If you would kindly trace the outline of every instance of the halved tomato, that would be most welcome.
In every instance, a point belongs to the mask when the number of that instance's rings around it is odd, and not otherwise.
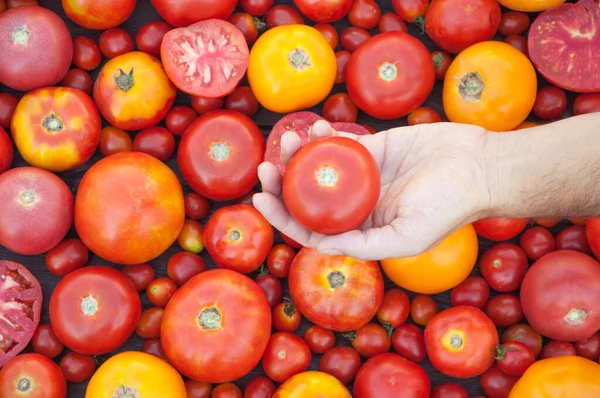
[[[358,135],[370,135],[371,133],[367,128],[361,125],[356,123],[337,122],[331,124],[332,128],[337,131],[341,132],[345,132]]]

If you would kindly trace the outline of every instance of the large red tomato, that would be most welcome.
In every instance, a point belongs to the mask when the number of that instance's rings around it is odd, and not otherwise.
[[[513,238],[524,230],[528,223],[528,219],[493,218],[486,218],[473,223],[475,230],[479,236],[495,241],[505,241]]]
[[[238,0],[150,0],[162,18],[166,20],[171,25],[177,27],[187,26],[196,22],[214,18],[216,19],[227,20],[232,14],[234,9],[237,4]]]
[[[144,263],[162,254],[177,238],[183,226],[185,218],[184,203],[182,188],[175,174],[162,162],[149,155],[137,152],[126,152],[109,156],[99,161],[90,168],[83,177],[78,189],[75,206],[75,226],[81,239],[94,253],[107,260],[119,264],[135,264]]]
[[[141,314],[141,301],[136,289],[131,281],[122,273],[112,268],[105,266],[88,266],[72,272],[59,281],[52,293],[49,311],[51,325],[56,335],[63,344],[72,350],[85,355],[100,355],[108,353],[120,347],[131,335],[135,329]]]
[[[589,245],[593,253],[596,258],[600,258],[600,218],[588,218],[586,225],[586,233]]]
[[[417,364],[404,358],[399,355],[391,353],[385,353],[376,356],[368,360],[360,369],[356,377],[353,394],[355,398],[394,398],[399,397],[422,398],[429,398],[430,394],[431,386],[429,378],[426,372]]]
[[[427,33],[437,46],[450,53],[457,53],[476,43],[491,39],[497,31],[501,18],[501,10],[497,0],[432,0],[425,15],[425,25]]]
[[[382,302],[384,291],[383,280],[377,261],[364,261],[342,256],[332,256],[320,254],[316,249],[302,248],[296,256],[292,264],[288,278],[291,297],[298,310],[312,322],[322,327],[336,331],[343,332],[355,330],[363,326],[373,318]]]
[[[404,32],[389,32],[379,34],[370,39],[355,50],[347,65],[346,76],[348,93],[353,101],[361,110],[374,117],[386,120],[405,116],[417,108],[427,99],[433,88],[435,81],[435,71],[429,51],[418,39]]]
[[[315,232],[331,235],[346,232],[357,228],[370,216],[378,202],[380,194],[380,177],[377,163],[371,154],[363,145],[352,139],[344,137],[330,137],[312,141],[299,150],[287,165],[282,184],[282,194],[284,203],[291,215],[305,227]],[[362,182],[357,185],[357,180]]]
[[[11,321],[3,322],[0,328],[0,368],[8,361],[22,351],[27,345],[31,339],[39,323],[42,304],[42,291],[39,281],[23,265],[10,261],[0,260],[0,308],[3,308],[2,317]]]
[[[249,51],[245,37],[241,31],[229,22],[216,19],[210,19],[182,28],[173,29],[165,34],[161,46],[161,57],[167,75],[179,89],[191,95],[209,98],[222,97],[232,92],[244,76],[248,67]]]
[[[0,174],[1,174],[8,170],[12,164],[13,158],[13,150],[11,141],[8,135],[1,126],[0,128]]]
[[[50,359],[40,354],[34,353],[27,353],[14,358],[7,363],[0,371],[0,397],[39,398],[67,398],[67,383],[59,366]]]
[[[526,275],[521,286],[520,295],[522,309],[530,325],[537,331],[548,338],[565,341],[579,341],[591,337],[600,327],[600,288],[600,264],[591,257],[579,252],[567,250],[559,250],[546,255],[532,265]]]
[[[249,117],[237,112],[226,110],[217,110],[201,116],[188,127],[180,143],[178,154],[178,163],[183,177],[193,190],[205,197],[212,200],[230,200],[240,197],[252,189],[258,183],[257,167],[262,162],[265,149],[265,141],[259,128]]]
[[[55,175],[47,171],[31,167],[22,167],[10,170],[0,175],[0,245],[4,246],[14,252],[25,255],[35,255],[43,253],[57,245],[67,233],[73,221],[73,197],[71,191],[64,181]]]
[[[302,13],[312,20],[321,23],[327,23],[334,22],[342,18],[347,14],[351,7],[353,2],[352,0],[294,0],[294,3]]]
[[[14,113],[11,124],[11,131],[16,145],[23,158],[31,165],[55,172],[62,172],[78,167],[91,158],[100,142],[101,120],[98,111],[92,99],[82,91],[66,87],[48,87],[35,90],[22,97]]]
[[[456,306],[441,312],[432,318],[428,323],[425,329],[424,335],[427,354],[433,366],[441,372],[452,377],[463,378],[475,377],[486,371],[494,362],[492,350],[499,342],[498,332],[492,320],[479,309],[469,306]]]
[[[17,90],[26,91],[41,87],[54,85],[62,80],[67,73],[71,64],[73,53],[73,44],[69,30],[61,18],[50,10],[37,6],[23,6],[11,9],[0,14],[0,61],[0,83]]]
[[[127,20],[134,11],[136,4],[136,0],[62,0],[63,7],[66,14],[72,21],[81,26],[88,29],[105,30],[113,28],[121,24]]]
[[[216,383],[228,382],[242,377],[251,371],[259,362],[268,343],[271,331],[271,315],[270,306],[265,295],[259,286],[248,277],[230,270],[220,269],[204,272],[194,277],[178,290],[168,304],[163,315],[161,326],[161,341],[166,355],[171,363],[186,376],[195,380]]]

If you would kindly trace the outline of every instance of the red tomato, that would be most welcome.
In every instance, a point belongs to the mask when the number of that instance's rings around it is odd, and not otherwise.
[[[209,383],[196,381],[189,379],[185,381],[186,391],[188,398],[210,398],[212,391],[212,385]]]
[[[435,79],[438,80],[443,81],[452,61],[452,57],[447,53],[440,50],[436,50],[431,53],[435,69]]]
[[[393,32],[393,31],[404,32],[409,32],[405,22],[397,14],[391,13],[385,13],[379,21],[378,26],[380,33]]]
[[[64,346],[57,337],[49,324],[44,324],[39,326],[33,335],[31,341],[34,352],[45,356],[51,359],[54,358],[62,353]]]
[[[87,263],[89,255],[88,248],[78,239],[66,239],[50,250],[46,256],[46,264],[48,269],[53,275],[62,277],[71,272],[82,267]]]
[[[475,307],[482,310],[489,298],[490,294],[490,287],[484,278],[477,276],[471,276],[451,290],[451,294],[450,295],[452,306],[466,305]]]
[[[250,118],[237,112],[225,110],[208,113],[198,118],[187,130],[180,143],[178,154],[178,162],[182,175],[194,191],[211,200],[229,200],[237,198],[252,189],[258,183],[257,167],[262,162],[265,149],[265,141],[259,128]]]
[[[130,135],[123,130],[110,126],[108,126],[102,129],[100,139],[99,148],[102,155],[106,157],[117,153],[133,151],[133,142]]]
[[[273,6],[274,0],[240,0],[240,5],[243,10],[251,15],[255,17],[259,17],[265,15],[269,9]]]
[[[527,39],[527,38],[521,35],[510,35],[505,37],[504,42],[514,47],[528,57],[529,57],[528,49],[527,44],[528,44]],[[566,110],[566,105],[565,108]]]
[[[374,357],[368,360],[360,369],[356,377],[353,393],[355,398],[370,398],[374,397],[383,398],[389,398],[403,396],[418,398],[429,398],[431,388],[429,378],[426,372],[418,365],[405,359],[398,355],[390,353],[385,353]]]
[[[431,398],[469,398],[468,391],[464,387],[459,384],[455,383],[444,383],[439,385],[432,390]]]
[[[304,247],[298,243],[284,234],[280,232],[279,233],[279,234],[284,243],[291,247],[295,249],[300,249]]]
[[[372,36],[368,31],[362,28],[356,27],[349,27],[342,32],[340,36],[340,40],[342,47],[346,50],[351,53],[355,51],[357,47],[369,40]]]
[[[120,28],[113,28],[103,32],[99,39],[100,50],[104,56],[110,59],[126,53],[134,51],[134,44],[132,36],[125,30]]]
[[[493,322],[482,311],[470,306],[459,306],[442,311],[430,321],[425,329],[424,336],[428,357],[435,368],[447,375],[460,378],[474,377],[480,375],[493,364],[494,359],[490,353],[499,341],[497,330]]]
[[[245,273],[253,272],[265,261],[273,244],[274,236],[272,227],[252,205],[241,204],[223,207],[217,210],[211,217],[206,225],[204,236],[206,248],[217,266]]]
[[[202,219],[209,215],[210,209],[210,202],[205,198],[201,196],[194,192],[189,192],[191,193],[186,194],[184,198],[185,212],[187,217],[197,220]]]
[[[596,334],[586,339],[575,343],[574,344],[577,355],[588,359],[594,361],[598,361],[600,354],[600,334]]]
[[[12,143],[8,135],[0,125],[0,175],[9,169],[12,163],[13,159],[13,152]]]
[[[296,255],[289,274],[288,281],[290,293],[293,301],[300,312],[312,322],[322,327],[336,331],[343,332],[355,330],[368,323],[376,313],[383,299],[384,290],[382,274],[376,261],[363,261],[341,256],[331,256],[320,254],[314,249],[304,248]]]
[[[164,308],[166,306],[177,290],[177,285],[171,279],[163,277],[164,278],[158,278],[154,280],[148,285],[146,289],[146,293],[148,300],[151,304],[155,306]]]
[[[512,239],[524,230],[528,223],[528,219],[493,218],[485,218],[487,219],[480,220],[473,223],[474,228],[479,236],[495,241],[502,241]]]
[[[559,118],[567,108],[567,97],[565,91],[555,86],[547,86],[538,90],[537,95],[533,109],[533,113],[539,118],[549,120]]]
[[[98,45],[94,40],[84,36],[78,36],[73,39],[73,64],[79,68],[88,71],[95,69],[99,66],[102,60],[102,54]]]
[[[390,350],[391,346],[390,338],[386,329],[380,325],[375,323],[369,323],[356,330],[356,332],[348,333],[347,336],[351,341],[353,348],[362,356],[368,358],[384,353]]]
[[[187,106],[174,106],[168,113],[165,119],[165,123],[168,130],[173,134],[179,136],[183,135],[185,131],[192,123],[198,116],[198,115],[191,107]]]
[[[139,50],[152,55],[156,57],[160,57],[160,49],[163,38],[166,33],[173,29],[173,27],[164,21],[151,21],[142,26],[139,30],[136,36],[136,43]]]
[[[429,0],[392,0],[392,5],[394,12],[398,14],[404,21],[409,22],[413,22],[423,29],[424,21],[424,16],[426,11],[429,6]]]
[[[69,70],[63,79],[59,84],[64,87],[69,87],[77,89],[82,91],[91,96],[93,89],[93,82],[91,77],[88,72],[82,70],[80,69],[74,68]]]
[[[328,23],[337,21],[344,17],[349,11],[353,3],[352,0],[294,0],[295,4],[302,13],[312,20],[321,23]]]
[[[391,339],[393,350],[405,358],[416,363],[421,363],[427,356],[423,333],[417,326],[410,324],[402,324],[397,327],[392,334]]]
[[[582,225],[573,225],[562,230],[556,237],[556,250],[573,250],[588,254],[592,253],[586,233],[586,226]]]
[[[251,118],[259,109],[259,104],[250,87],[246,86],[239,86],[230,94],[226,97],[225,102],[225,109],[239,112]]]
[[[542,227],[532,227],[523,233],[520,238],[520,246],[526,254],[529,259],[534,261],[555,250],[555,239],[551,232]]]
[[[271,250],[266,261],[267,267],[270,273],[279,278],[286,278],[288,277],[291,265],[296,255],[296,250],[287,244],[277,244]]]
[[[314,24],[314,28],[318,30],[325,38],[334,51],[337,46],[339,41],[339,37],[336,29],[332,25],[325,23],[319,23],[315,25]],[[299,0],[302,1],[304,0]],[[324,0],[327,1],[329,0]]]
[[[120,347],[131,335],[135,329],[141,314],[141,302],[137,292],[131,281],[120,272],[112,268],[104,266],[89,266],[72,272],[59,281],[51,295],[49,312],[51,325],[58,338],[69,348],[82,354],[93,355],[100,355],[108,353]]]
[[[423,106],[416,109],[409,114],[407,118],[408,124],[410,126],[421,124],[437,123],[443,121],[442,117],[433,109],[428,107]]]
[[[259,33],[259,29],[263,31],[266,27],[266,23],[254,18],[250,14],[239,12],[234,14],[227,20],[232,24],[241,31],[246,41],[249,46],[253,44],[258,37]]]
[[[139,320],[135,330],[138,335],[144,339],[157,339],[160,335],[160,330],[162,317],[164,312],[163,308],[156,307],[152,307],[147,309],[142,312]]]
[[[492,320],[496,326],[502,328],[514,325],[521,321],[523,317],[523,311],[517,296],[509,294],[501,294],[491,298],[485,306],[483,310]]]
[[[544,227],[549,228],[553,227],[559,224],[561,220],[557,218],[534,218],[535,223],[539,225]],[[531,122],[525,122],[522,124],[529,123],[533,123]],[[529,127],[533,127],[538,124],[534,124],[534,126]]]
[[[191,104],[194,110],[200,115],[201,115],[210,111],[219,109],[223,106],[224,102],[224,98],[208,98],[196,96],[191,96]]]
[[[244,75],[248,66],[249,52],[245,37],[238,29],[229,22],[213,19],[199,22],[184,28],[177,28],[165,33],[161,47],[161,56],[165,70],[171,81],[181,90],[191,95],[213,98],[222,96],[232,92]],[[211,46],[210,42],[215,47],[213,51],[204,51],[205,46]],[[222,36],[227,35],[228,40],[221,40]],[[176,3],[185,3],[186,1]]]
[[[217,3],[212,0],[152,0],[151,2],[163,19],[173,26],[178,27],[186,26],[201,21],[212,19],[217,19],[226,20],[231,16],[238,0],[219,0]]]
[[[116,27],[126,21],[132,14],[136,5],[136,0],[62,0],[62,5],[67,16],[75,23],[87,29],[104,30]]]
[[[335,122],[337,123],[331,123],[332,128],[337,131],[348,132],[357,135],[367,135],[374,134],[365,125],[361,125],[354,123]]]
[[[423,295],[418,295],[413,298],[411,305],[411,310],[410,312],[412,321],[419,325],[424,326],[438,313],[438,309],[437,305],[431,296]]]
[[[8,10],[9,9],[28,5],[39,5],[39,2],[36,0],[6,0]]]
[[[19,97],[11,93],[0,93],[0,128],[7,129],[10,127],[10,122],[19,101]],[[0,170],[2,170],[2,166],[0,164]],[[4,155],[0,158],[4,159]]]
[[[530,326],[526,324],[517,324],[506,328],[502,335],[502,343],[504,343],[516,341],[521,342],[528,346],[533,352],[535,357],[538,357],[540,355],[542,348],[542,336]]]
[[[167,266],[167,274],[177,285],[182,286],[193,277],[207,270],[208,269],[203,259],[196,254],[184,251],[175,254],[169,258]]]
[[[589,218],[586,224],[586,231],[588,242],[593,253],[596,258],[600,258],[600,218]]]
[[[530,18],[528,14],[523,12],[513,11],[508,11],[503,13],[501,17],[500,23],[498,27],[498,32],[504,36],[515,35],[520,35],[526,31],[530,24]]]
[[[168,363],[168,360],[162,347],[160,339],[149,339],[151,340],[146,340],[143,344],[140,351],[158,357]]]
[[[244,398],[271,398],[274,394],[276,390],[275,384],[268,378],[264,376],[256,376],[247,384],[244,393]]]
[[[417,108],[424,102],[431,92],[435,81],[435,72],[431,57],[425,46],[417,39],[406,33],[398,32],[381,33],[357,48],[347,65],[347,87],[349,95],[357,106],[371,116],[386,120],[393,119],[405,116]]]
[[[497,244],[485,251],[480,261],[480,270],[482,275],[488,283],[490,287],[499,292],[511,292],[519,288],[528,268],[528,260],[524,251],[518,246],[512,243],[503,242]]]
[[[328,349],[321,358],[318,367],[319,371],[332,375],[345,384],[351,383],[355,378],[361,365],[360,357],[356,350],[350,347],[342,346]]]
[[[499,369],[498,365],[495,364],[480,376],[480,385],[487,397],[492,398],[508,398],[509,394],[513,387],[519,379],[519,377],[513,377],[508,375]]]
[[[63,79],[70,67],[73,55],[73,43],[70,32],[61,18],[53,12],[45,8],[36,6],[32,7],[19,7],[3,12],[0,16],[0,37],[4,38],[0,43],[0,83],[19,91],[29,91],[37,88],[55,85]]]
[[[18,356],[6,363],[0,371],[0,396],[7,397],[50,398],[67,398],[67,384],[59,366],[50,359],[42,355],[34,353],[29,353]]]
[[[155,271],[150,265],[146,264],[137,264],[133,265],[125,265],[122,271],[125,276],[133,283],[135,288],[139,291],[145,291],[148,286],[155,278]]]
[[[354,26],[369,30],[373,29],[378,26],[381,15],[381,11],[375,0],[354,0],[348,12],[348,18],[351,24]]]
[[[585,93],[577,96],[574,102],[574,114],[579,115],[597,112],[600,112],[600,93]],[[0,110],[0,114],[2,113]]]
[[[334,347],[336,340],[334,332],[330,330],[324,328],[317,325],[312,325],[305,331],[304,338],[313,353],[322,354]]]
[[[428,35],[437,46],[443,50],[455,54],[476,43],[489,40],[495,35],[501,20],[501,10],[497,1],[493,0],[433,0],[425,15],[425,25]]]
[[[84,355],[74,352],[69,352],[60,360],[60,368],[66,380],[72,383],[80,383],[89,380],[96,370],[96,362],[92,356]]]
[[[136,135],[133,141],[133,151],[145,153],[154,157],[164,162],[170,158],[174,152],[175,148],[175,140],[173,135],[170,131],[163,127],[157,126],[153,126],[144,129]]]
[[[311,354],[308,344],[301,338],[289,332],[279,332],[273,334],[270,338],[262,359],[262,365],[264,370],[268,377],[276,382],[281,383],[293,376],[307,370],[310,364]]]
[[[545,359],[554,357],[565,356],[576,356],[576,351],[575,347],[571,343],[563,341],[549,340],[544,346],[541,353],[540,359]]]
[[[390,334],[392,330],[407,321],[410,311],[410,304],[408,296],[402,289],[392,288],[385,292],[382,303],[376,314],[377,320],[388,330]]]
[[[302,318],[300,312],[295,309],[294,305],[291,301],[287,300],[285,302],[277,304],[273,310],[273,327],[276,331],[283,332],[294,332],[300,325]]]
[[[0,244],[13,252],[24,255],[36,255],[46,252],[58,244],[67,233],[73,221],[73,197],[70,189],[64,181],[49,171],[31,167],[22,167],[9,170],[0,175],[0,205]]]
[[[287,165],[282,184],[282,194],[285,205],[293,217],[310,230],[324,234],[337,234],[358,228],[371,214],[379,200],[380,190],[380,179],[378,166],[370,152],[363,146],[354,140],[343,137],[330,137],[310,142],[297,152]],[[357,178],[362,181],[359,188],[355,183]],[[340,201],[344,202],[345,206],[339,206]]]
[[[226,383],[219,385],[213,389],[211,394],[211,398],[242,398],[242,393],[240,389],[235,384],[231,383]]]
[[[591,337],[600,327],[600,309],[597,304],[600,300],[600,289],[594,288],[600,284],[600,264],[592,258],[579,252],[566,250],[560,250],[546,255],[531,266],[521,286],[520,295],[524,314],[531,326],[543,335],[549,338],[566,341],[579,341]]]
[[[325,102],[323,106],[323,115],[329,122],[342,122],[355,123],[358,115],[358,110],[355,104],[354,104],[347,93],[337,93],[329,97]]]
[[[280,4],[268,9],[265,19],[266,20],[267,28],[270,29],[277,26],[293,24],[304,24],[304,19],[300,13],[294,8],[290,6],[283,4]]]
[[[183,250],[194,253],[200,253],[204,248],[203,232],[203,228],[201,224],[197,221],[192,219],[186,219],[184,223],[183,227],[177,239],[179,245]]]
[[[588,220],[588,218],[584,217],[582,218],[569,218],[568,221],[575,225],[586,225]]]
[[[520,377],[536,360],[534,353],[528,346],[520,342],[511,342],[497,345],[494,349],[494,355],[498,366],[502,371],[510,376],[516,377]]]
[[[247,374],[258,364],[267,345],[271,329],[271,314],[269,304],[264,294],[258,285],[249,278],[236,272],[224,269],[217,269],[204,272],[194,277],[179,289],[171,300],[163,316],[161,328],[161,343],[169,360],[184,376],[213,383],[225,382],[237,379]]]
[[[283,298],[283,288],[281,283],[279,279],[273,275],[268,273],[264,274],[264,276],[262,272],[256,280],[256,282],[259,286],[263,290],[272,309],[282,302]]]

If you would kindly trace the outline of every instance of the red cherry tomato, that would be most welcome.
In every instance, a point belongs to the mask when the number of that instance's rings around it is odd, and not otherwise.
[[[400,16],[405,22],[417,23],[422,29],[424,25],[424,16],[427,9],[429,5],[429,0],[392,0],[392,5],[394,12]]]
[[[211,398],[243,398],[242,393],[239,387],[232,383],[225,383],[217,386],[213,389],[211,394]]]
[[[501,17],[500,23],[498,27],[498,32],[505,36],[514,35],[518,35],[524,33],[528,28],[530,24],[530,18],[528,14],[523,12],[513,11],[508,11],[503,13]]]
[[[203,259],[196,254],[184,251],[175,254],[168,260],[167,269],[167,274],[177,285],[182,286],[193,277],[207,270],[208,269]]]
[[[353,0],[294,0],[295,4],[302,13],[312,20],[321,23],[327,23],[334,22],[344,17],[348,12],[352,4]]]
[[[523,319],[523,311],[518,297],[511,294],[501,294],[491,298],[485,306],[483,310],[494,323],[498,327],[503,328],[511,326],[516,324]]]
[[[224,102],[224,98],[220,97],[221,98],[208,98],[196,96],[191,96],[191,104],[194,110],[200,115],[215,110],[222,108]]]
[[[241,12],[236,13],[232,14],[228,21],[241,31],[249,47],[251,45],[257,40],[259,34],[259,30],[262,30],[266,28],[266,24],[260,20],[256,19],[251,15],[247,13]]]
[[[317,325],[312,325],[305,331],[304,338],[313,353],[322,354],[334,347],[336,340],[335,333],[330,330]]]
[[[556,250],[573,250],[588,254],[592,253],[588,240],[586,232],[586,226],[582,225],[573,225],[562,230],[556,237]]]
[[[155,279],[155,273],[154,268],[147,264],[138,264],[134,265],[125,265],[122,271],[124,275],[128,277],[134,285],[137,290],[141,292],[146,290],[151,281]]]
[[[534,363],[536,359],[534,353],[526,344],[519,342],[507,342],[509,343],[499,344],[494,349],[495,353],[494,354],[498,367],[504,372],[510,376],[519,377]]]
[[[564,90],[555,86],[547,86],[538,90],[537,96],[534,105],[532,112],[539,118],[549,120],[559,118],[567,108],[567,97]]]
[[[451,290],[451,294],[450,295],[452,306],[466,305],[475,307],[482,310],[489,298],[490,294],[490,287],[484,278],[477,276],[471,276]]]
[[[160,339],[151,339],[145,341],[141,347],[141,351],[155,356],[167,362],[168,360],[162,347]]]
[[[184,198],[184,203],[186,216],[192,219],[199,220],[204,218],[209,215],[210,209],[210,202],[205,198],[195,192],[191,192],[186,194]]]
[[[200,253],[204,249],[204,245],[203,232],[204,228],[198,221],[190,219],[186,219],[179,235],[178,236],[177,241],[180,247],[184,250],[193,253]]]
[[[240,5],[243,10],[253,16],[258,17],[265,15],[269,9],[273,6],[274,0],[240,0]]]
[[[358,109],[354,103],[353,103],[348,94],[344,93],[337,93],[329,97],[325,102],[323,106],[323,114],[324,118],[331,122],[341,122],[352,123],[356,122],[358,114]]]
[[[355,378],[361,365],[360,357],[357,351],[351,347],[341,346],[332,348],[325,352],[321,358],[318,367],[319,371],[332,375],[345,384],[351,383]]]
[[[100,49],[103,55],[108,58],[111,59],[123,54],[134,51],[134,42],[132,36],[126,30],[119,28],[114,28],[104,31],[99,39]]]
[[[576,349],[571,343],[563,341],[549,340],[544,346],[541,353],[540,359],[544,359],[549,358],[563,356],[573,356],[577,355]]]
[[[187,106],[174,106],[168,113],[165,119],[165,124],[168,130],[173,134],[179,136],[183,135],[185,131],[199,115],[191,108]]]
[[[529,57],[528,48],[528,43],[527,38],[521,35],[510,35],[505,37],[504,41],[518,50],[528,57]]]
[[[210,398],[212,390],[212,386],[210,383],[197,381],[195,380],[189,379],[185,381],[187,397],[190,398]]]
[[[288,237],[284,234],[280,232],[279,233],[280,235],[285,244],[286,244],[291,247],[298,250],[303,248],[304,247],[292,239]]]
[[[96,42],[88,37],[82,36],[78,36],[73,39],[73,64],[78,68],[88,71],[95,69],[99,66],[102,60],[102,55],[100,51],[100,48]]]
[[[366,30],[362,28],[356,27],[349,27],[342,32],[340,37],[340,41],[343,48],[351,53],[355,51],[356,48],[371,38],[371,34]]]
[[[574,114],[579,115],[597,112],[600,112],[600,93],[585,93],[578,95],[574,102]]]
[[[50,324],[41,324],[33,334],[31,342],[34,352],[45,356],[51,359],[59,355],[64,350],[64,346],[54,332]]]
[[[91,77],[88,72],[77,68],[74,68],[69,70],[63,79],[59,84],[64,87],[69,87],[78,89],[82,91],[91,96],[93,88],[93,82]],[[0,121],[2,116],[1,104],[0,107]]]
[[[151,21],[142,26],[139,30],[136,36],[136,43],[138,48],[142,51],[152,55],[160,59],[160,49],[164,35],[174,28],[165,21]]]
[[[259,104],[250,87],[246,86],[239,86],[230,94],[226,97],[225,102],[225,109],[239,112],[251,118],[257,112],[259,108]]]
[[[541,352],[543,343],[542,336],[529,325],[525,324],[517,324],[507,328],[502,335],[502,343],[514,342],[515,341],[523,343],[531,349],[535,357],[539,356]]]
[[[586,339],[575,343],[574,344],[577,355],[588,359],[594,361],[598,361],[600,354],[600,334],[596,334]]]
[[[528,268],[528,260],[524,251],[518,246],[512,243],[502,242],[493,246],[484,253],[480,261],[480,270],[482,275],[492,289],[501,292],[510,292],[519,289]]]
[[[400,355],[405,358],[416,363],[422,362],[427,356],[423,333],[421,329],[414,325],[410,324],[402,324],[397,327],[392,334],[391,339],[393,350]]]
[[[553,227],[559,224],[561,220],[557,218],[534,218],[535,223],[539,225],[544,227],[549,228]],[[531,123],[529,122],[523,122],[526,123]]]
[[[273,247],[270,252],[267,258],[266,262],[269,272],[278,278],[286,278],[289,274],[290,268],[293,260],[296,254],[296,250],[290,246],[286,244],[278,244]]]
[[[381,33],[398,31],[396,32],[409,32],[405,22],[401,17],[394,13],[385,13],[380,19],[378,24],[378,28]]]
[[[478,235],[491,240],[498,241],[502,241],[511,239],[523,231],[527,225],[528,219],[493,218],[492,218],[488,218],[474,222],[473,225]]]
[[[368,323],[354,332],[346,334],[351,339],[352,347],[362,356],[368,358],[384,353],[390,350],[391,346],[390,338],[385,328],[378,324],[374,323]]]
[[[345,83],[345,78],[346,66],[351,56],[350,52],[346,50],[340,50],[335,53],[336,57],[336,61],[337,69],[336,75],[335,84],[341,84]]]
[[[50,250],[46,256],[46,264],[48,269],[53,275],[61,277],[73,271],[82,267],[87,263],[89,254],[88,248],[78,239],[66,239]]]
[[[263,290],[272,309],[280,303],[282,302],[283,296],[283,290],[281,282],[278,278],[273,275],[268,273],[262,274],[256,279],[256,282],[259,286]]]
[[[409,114],[407,118],[408,124],[410,126],[422,124],[437,123],[443,121],[441,116],[433,109],[428,107],[423,106],[416,109]]]
[[[432,60],[434,64],[435,70],[435,79],[440,81],[444,80],[446,74],[449,67],[452,62],[452,58],[451,55],[444,51],[438,50],[432,51]]]
[[[146,294],[149,302],[154,306],[164,308],[177,290],[177,285],[171,279],[163,277],[164,278],[158,278],[154,280],[150,283],[146,289]]]
[[[170,131],[163,127],[157,126],[153,126],[142,130],[135,137],[133,141],[133,150],[137,152],[142,152],[152,156],[162,161],[166,161],[173,155],[175,148],[175,140],[173,135]]]
[[[66,379],[68,381],[72,383],[80,383],[89,380],[96,370],[96,362],[92,356],[80,354],[75,352],[69,352],[60,360],[60,368]]]
[[[265,350],[262,360],[263,369],[269,378],[278,383],[282,383],[291,377],[307,370],[310,364],[311,354],[308,344],[301,338],[289,332],[279,332],[272,335]]]
[[[378,25],[381,15],[381,11],[375,0],[354,0],[348,14],[348,19],[353,26],[359,27],[368,30],[374,29]]]
[[[314,24],[314,28],[318,30],[324,37],[332,48],[334,51],[339,42],[339,36],[336,29],[331,25],[327,23],[319,23],[315,25]]]
[[[273,382],[268,378],[264,376],[257,376],[250,381],[247,385],[244,391],[244,398],[270,398],[275,394],[276,388]]]
[[[273,310],[273,319],[272,323],[275,330],[281,332],[294,332],[300,325],[302,318],[300,312],[296,310],[293,304],[290,300],[286,300],[285,302],[277,304]]]
[[[526,254],[529,259],[534,261],[555,250],[555,239],[551,232],[543,227],[532,227],[524,232],[521,236],[520,241],[520,246]]]
[[[459,384],[455,383],[443,383],[432,390],[431,398],[469,398],[468,391],[464,387]]]
[[[108,126],[102,129],[100,139],[99,148],[102,155],[106,157],[117,153],[133,151],[133,141],[130,135],[123,130],[112,126]]]
[[[164,312],[163,308],[156,307],[152,307],[143,311],[136,327],[136,333],[144,339],[154,339],[159,338],[160,334],[160,329],[162,317]]]
[[[11,119],[14,112],[19,101],[19,97],[11,93],[0,93],[0,127],[6,129],[10,128]]]
[[[294,8],[290,6],[282,4],[279,4],[267,10],[265,21],[266,19],[267,28],[270,29],[277,26],[293,24],[304,24],[304,20],[301,14]]]
[[[519,377],[513,377],[506,374],[494,363],[490,368],[481,375],[479,381],[484,393],[490,398],[507,398],[514,385],[519,379]]]
[[[407,294],[403,291],[396,288],[392,288],[385,293],[382,303],[378,310],[376,315],[377,319],[386,329],[391,336],[392,330],[407,320],[410,313],[410,303]]]
[[[411,318],[413,322],[419,325],[424,326],[438,313],[438,307],[434,300],[431,296],[423,295],[418,295],[413,298],[411,304],[411,308],[410,312]]]

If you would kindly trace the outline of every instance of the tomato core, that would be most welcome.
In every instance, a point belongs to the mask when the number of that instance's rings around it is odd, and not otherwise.
[[[199,324],[203,330],[218,330],[221,326],[222,316],[218,309],[214,307],[209,307],[202,310],[198,319]]]
[[[461,96],[467,103],[480,100],[485,87],[485,84],[482,79],[478,72],[472,72],[468,73],[460,79],[459,92]]]
[[[224,142],[216,142],[211,145],[210,150],[210,157],[214,160],[219,162],[228,159],[228,158],[230,154],[230,149],[228,145]]]
[[[233,230],[229,232],[229,240],[233,242],[236,242],[240,240],[241,238],[241,232],[237,230]]]
[[[564,318],[567,323],[574,325],[579,325],[583,323],[587,317],[587,312],[585,311],[586,310],[573,308],[566,314],[565,318]]]
[[[501,265],[502,264],[500,260],[499,259],[495,259],[493,262],[493,267],[495,268],[499,268]]]
[[[338,271],[335,271],[330,273],[327,277],[328,282],[331,288],[335,289],[344,285],[345,283],[345,276],[342,272]]]
[[[398,70],[396,65],[388,62],[386,62],[379,67],[379,74],[380,78],[386,82],[390,82],[396,79],[398,75]]]
[[[296,71],[300,72],[306,69],[311,66],[310,58],[306,52],[302,49],[296,48],[288,53],[288,62]]]
[[[24,45],[28,43],[31,36],[31,32],[28,30],[26,26],[20,26],[16,28],[13,31],[12,35],[13,43],[19,45]]]
[[[36,196],[35,192],[32,190],[26,190],[21,193],[19,198],[21,203],[25,205],[29,205],[35,202]]]
[[[316,177],[319,185],[327,187],[333,187],[337,184],[338,178],[338,174],[333,168],[329,167],[323,167],[318,169],[316,173]]]
[[[116,74],[114,75],[115,83],[119,89],[127,93],[134,85],[133,70],[133,66],[129,73],[125,73],[122,69],[118,69]]]
[[[63,130],[64,128],[63,122],[54,114],[52,113],[46,117],[42,122],[42,126],[46,131],[51,133]]]
[[[20,392],[26,392],[30,389],[31,385],[31,384],[30,380],[26,378],[23,378],[19,380],[17,386],[17,390]]]
[[[279,359],[285,359],[287,355],[285,351],[279,351],[277,355]]]
[[[449,345],[453,348],[455,349],[460,348],[463,344],[463,340],[461,336],[457,335],[452,335],[449,341]]]
[[[141,398],[140,392],[136,389],[135,388],[123,385],[120,385],[114,392],[111,396],[110,398]]]
[[[98,303],[96,299],[90,295],[89,295],[82,300],[81,304],[81,308],[82,312],[86,315],[91,316],[96,314],[98,310]]]

